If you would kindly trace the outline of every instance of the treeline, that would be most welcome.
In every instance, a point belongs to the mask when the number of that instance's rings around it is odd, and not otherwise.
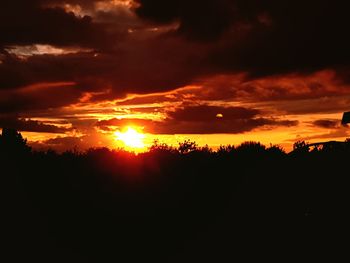
[[[243,257],[247,260],[258,255],[260,259],[270,259],[277,256],[279,252],[296,258],[322,256],[335,244],[341,249],[342,222],[348,213],[347,195],[349,191],[348,164],[350,149],[349,142],[325,144],[322,148],[318,145],[310,147],[304,142],[296,142],[294,152],[287,154],[278,146],[267,147],[257,142],[247,142],[237,146],[222,146],[216,152],[207,147],[198,147],[194,142],[185,141],[176,148],[155,142],[148,152],[136,155],[122,150],[110,150],[106,148],[92,149],[85,152],[70,151],[60,154],[53,151],[39,152],[32,151],[18,131],[4,129],[0,141],[0,160],[4,202],[2,209],[5,249],[13,259],[53,262],[232,262]],[[320,230],[316,222],[324,222]]]

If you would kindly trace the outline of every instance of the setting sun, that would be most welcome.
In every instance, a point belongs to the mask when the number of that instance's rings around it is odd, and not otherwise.
[[[115,133],[116,137],[117,140],[123,142],[124,145],[129,148],[136,149],[141,149],[145,147],[144,141],[145,135],[139,132],[135,129],[131,127],[127,127],[126,131],[122,132],[119,131]]]

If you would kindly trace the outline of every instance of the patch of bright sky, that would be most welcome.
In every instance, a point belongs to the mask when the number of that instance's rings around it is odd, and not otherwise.
[[[10,46],[6,48],[6,51],[10,53],[15,55],[20,58],[25,59],[32,56],[39,55],[62,55],[73,54],[83,52],[92,52],[92,50],[90,49],[85,49],[78,47],[67,47],[63,48],[57,47],[51,45],[33,44],[35,45],[14,46]]]

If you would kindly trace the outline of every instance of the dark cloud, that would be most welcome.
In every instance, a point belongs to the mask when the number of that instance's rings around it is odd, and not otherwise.
[[[4,91],[0,91],[0,113],[18,113],[34,112],[38,110],[46,110],[54,108],[66,106],[75,102],[82,96],[82,92],[77,89],[74,83],[61,83],[40,83],[33,85],[27,86],[23,88],[14,90]]]
[[[136,11],[139,16],[153,21],[157,23],[168,23],[172,21],[178,21],[180,25],[176,32],[200,40],[206,40],[211,42],[221,37],[207,58],[207,63],[221,71],[226,70],[230,71],[234,70],[250,72],[254,76],[294,71],[307,71],[336,66],[349,66],[350,53],[348,48],[350,39],[347,33],[349,3],[345,1],[315,0],[306,1],[296,0],[279,1],[237,0],[214,0],[200,1],[196,0],[184,1],[165,1],[139,0],[140,6]]]
[[[244,34],[239,34],[240,30],[236,29],[226,35],[223,46],[212,53],[210,61],[222,70],[241,70],[249,72],[252,77],[291,72],[304,72],[308,73],[319,69],[349,66],[350,53],[348,48],[350,39],[346,33],[346,28],[349,6],[348,2],[331,1],[327,0],[313,1],[266,1],[260,12],[266,12],[272,21],[270,26],[251,24]]]
[[[328,129],[334,129],[339,128],[340,124],[340,121],[338,120],[322,119],[321,120],[317,120],[313,122],[313,125],[317,127]]]
[[[253,118],[249,119],[245,119],[225,120],[220,121],[219,119],[215,121],[209,122],[198,122],[176,121],[170,121],[166,122],[162,125],[158,125],[155,129],[155,134],[218,134],[216,133],[235,134],[242,133],[251,131],[257,128],[267,126],[283,126],[288,127],[297,125],[298,122],[294,121],[280,121],[271,119],[263,118]]]
[[[162,121],[147,120],[141,119],[112,119],[98,122],[96,126],[105,131],[111,131],[111,128],[122,128],[126,126],[135,126],[144,127],[144,131],[156,134],[203,134],[226,133],[240,133],[250,131],[256,128],[264,126],[284,126],[288,127],[297,125],[299,122],[291,120],[289,121],[261,117],[257,116],[260,112],[254,109],[248,109],[240,107],[222,107],[201,105],[199,106],[191,106],[180,109],[173,112],[168,112],[168,118]]]
[[[65,137],[59,137],[61,136],[42,141],[29,141],[29,143],[28,143],[32,148],[36,150],[45,151],[51,149],[53,149],[57,152],[63,152],[69,150],[84,150],[89,148],[93,146],[94,145],[85,144],[84,141],[84,136],[80,137],[69,136]]]
[[[171,0],[172,1],[150,0],[140,0],[137,1],[140,5],[136,12],[139,16],[158,23],[170,23],[175,21],[180,23],[178,30],[179,33],[182,34],[191,39],[210,40],[218,38],[224,31],[228,29],[233,19],[237,19],[234,7],[230,1],[224,0],[208,1],[204,0],[200,1],[195,0],[189,1],[181,0],[177,1]]]
[[[64,133],[72,130],[73,129],[60,127],[50,124],[45,124],[41,122],[28,119],[24,119],[7,117],[1,117],[0,120],[0,127],[3,128],[11,128],[15,129],[19,131],[33,132],[46,133]]]
[[[73,54],[59,55],[37,55],[31,56],[24,60],[12,55],[7,55],[0,67],[0,89],[6,90],[24,88],[22,87],[39,83],[66,82],[72,82],[76,83],[73,93],[67,93],[67,103],[71,102],[70,98],[73,94],[77,95],[83,92],[109,92],[104,96],[97,96],[99,100],[119,98],[124,96],[128,93],[137,93],[144,94],[169,90],[174,88],[183,86],[191,82],[195,69],[197,69],[199,75],[203,70],[200,66],[197,68],[199,61],[194,59],[188,61],[192,51],[181,43],[174,40],[168,40],[172,42],[165,46],[155,41],[148,42],[148,47],[135,40],[131,45],[123,47],[113,52],[99,54],[96,56],[94,52],[85,52]],[[177,45],[179,50],[172,52],[173,45]],[[18,104],[16,101],[8,100],[7,104]],[[182,53],[181,57],[178,53],[180,49]],[[185,63],[188,67],[184,67]]]
[[[81,6],[85,8],[92,9],[95,3],[107,1],[105,0],[38,0],[36,1],[42,5],[42,6],[49,5],[59,5],[66,4],[77,5]]]
[[[49,139],[45,141],[45,144],[50,146],[54,146],[54,147],[59,145],[63,146],[62,145],[66,146],[67,145],[71,145],[72,148],[74,148],[74,146],[80,145],[82,141],[82,138],[80,137],[58,137],[50,139]]]
[[[168,0],[138,0],[139,7],[131,8],[121,5],[112,5],[112,1],[92,0],[6,0],[1,3],[0,16],[0,113],[10,113],[31,118],[46,111],[55,116],[65,107],[81,102],[83,98],[89,98],[83,103],[91,103],[132,97],[127,94],[152,94],[118,103],[116,107],[132,103],[157,103],[157,110],[166,114],[166,119],[161,122],[146,120],[127,120],[145,127],[151,132],[164,134],[185,133],[240,133],[267,126],[294,126],[297,122],[268,117],[258,110],[240,107],[228,107],[233,101],[256,103],[277,113],[298,114],[340,111],[348,107],[350,60],[350,42],[347,32],[349,3],[345,1],[315,0],[304,1],[298,0],[275,1],[241,0]],[[62,53],[34,52],[39,43],[50,49],[59,48]],[[114,126],[124,126],[128,121],[115,119]],[[201,106],[209,102],[227,107]],[[170,107],[176,108],[182,101],[187,106],[170,111]],[[99,126],[104,129],[111,128],[107,123],[100,122]],[[20,49],[25,49],[29,54],[21,56]],[[66,111],[62,118],[75,115]],[[76,50],[72,53],[66,53],[71,48]]]
[[[175,121],[198,122],[223,121],[224,120],[233,121],[238,119],[242,119],[241,120],[254,118],[260,111],[253,109],[249,109],[241,107],[230,107],[224,108],[226,107],[212,106],[200,105],[198,106],[191,106],[176,110],[176,111],[168,113],[169,118]],[[216,116],[221,113],[222,117],[220,119]]]
[[[104,48],[109,39],[107,34],[102,26],[93,23],[92,18],[88,16],[78,17],[72,12],[68,13],[63,9],[58,7],[52,8],[44,6],[54,1],[42,1],[36,0],[32,1],[18,0],[6,0],[1,2],[0,17],[0,46],[15,45],[46,44],[50,44],[60,46],[82,46],[98,48]],[[70,2],[68,1],[60,1],[63,2]]]
[[[261,106],[263,106],[276,109],[278,111],[293,115],[300,115],[321,114],[319,113],[326,114],[330,114],[339,113],[339,120],[341,120],[343,112],[348,110],[350,103],[350,99],[349,95],[345,96],[326,97],[322,97],[315,99],[291,100],[274,101],[272,102],[262,103]]]
[[[61,152],[69,150],[85,150],[91,148],[110,146],[113,145],[113,141],[103,137],[96,133],[92,132],[86,135],[66,136],[59,136],[45,140],[41,141],[29,141],[29,145],[38,150],[44,150],[53,149],[56,151]]]
[[[135,14],[152,21],[157,28],[175,21],[181,22],[177,32],[200,39],[206,39],[207,43],[192,42],[167,33],[149,31],[150,25],[135,18],[130,10],[116,11],[115,9],[100,11],[94,10],[94,4],[101,1],[45,1],[5,1],[0,29],[0,45],[26,45],[42,43],[57,46],[72,46],[96,48],[98,52],[91,52],[63,55],[36,55],[23,60],[9,54],[2,48],[0,71],[0,88],[16,88],[40,82],[74,81],[82,91],[110,89],[109,95],[98,99],[120,98],[129,93],[143,93],[166,91],[193,83],[200,83],[200,78],[245,71],[249,77],[254,77],[287,72],[311,72],[319,68],[342,68],[340,76],[345,79],[349,60],[348,38],[345,32],[347,3],[331,3],[327,1],[288,1],[281,3],[274,1],[232,1],[228,0],[208,1],[156,1],[140,0]],[[91,16],[80,17],[61,8],[64,3],[78,4],[90,12]],[[235,96],[238,92],[226,92],[222,87],[216,87],[207,93],[209,97]],[[270,84],[276,97],[284,96],[286,91]],[[136,29],[135,33],[127,34],[128,29]],[[123,35],[115,34],[124,31]],[[108,49],[101,48],[108,45]]]
[[[151,20],[159,26],[176,21],[180,23],[178,33],[195,38],[208,40],[209,44],[194,43],[166,34],[148,32],[146,23],[142,24],[129,12],[119,13],[114,10],[98,11],[94,10],[94,3],[104,1],[77,1],[73,0],[61,1],[12,1],[6,0],[3,4],[0,27],[0,45],[25,45],[41,43],[62,46],[84,46],[100,49],[100,59],[84,56],[47,56],[20,63],[12,62],[8,59],[3,62],[0,71],[1,80],[2,86],[15,86],[32,81],[42,82],[48,78],[71,80],[78,79],[85,88],[98,85],[111,87],[118,96],[123,95],[123,91],[145,93],[156,90],[160,91],[169,90],[192,83],[199,77],[216,74],[245,71],[252,76],[261,76],[285,72],[304,71],[309,72],[324,68],[347,68],[350,60],[348,47],[350,43],[346,31],[348,2],[337,3],[324,0],[296,1],[289,0],[284,2],[251,0],[159,1],[139,0],[140,7],[135,10],[140,17]],[[83,8],[90,10],[91,16],[79,17],[62,9],[63,3],[78,4]],[[134,34],[125,34],[128,29],[134,29],[135,23],[142,27],[149,33],[138,31]],[[33,72],[44,72],[35,74],[31,77]],[[123,31],[124,35],[116,34]],[[106,52],[105,46],[109,47]]]
[[[52,55],[37,55],[30,57],[25,60],[15,57],[8,57],[0,66],[0,79],[2,84],[1,89],[18,88],[32,84],[64,81],[65,82],[79,80],[82,82],[93,74],[98,75],[106,67],[102,67],[99,71],[100,59],[93,59],[94,53],[80,53],[78,54],[71,54],[58,56]],[[92,85],[84,87],[84,89],[88,90]]]
[[[163,132],[170,130],[174,133],[202,134],[209,133],[241,133],[253,130],[253,129],[264,126],[293,126],[297,125],[297,121],[283,121],[258,116],[262,113],[258,110],[241,107],[225,107],[200,105],[198,106],[190,106],[168,113],[169,118],[168,118]]]
[[[348,139],[350,135],[348,127],[341,127],[343,128],[335,129],[323,134],[318,134],[310,136],[302,136],[297,138],[297,140],[292,140],[295,141],[305,141],[307,142],[313,140],[313,141],[318,140],[316,141],[321,142],[327,140],[339,140],[344,141],[347,137]]]
[[[169,92],[156,94],[151,94],[147,96],[134,96],[118,102],[118,106],[137,105],[143,105],[148,107],[153,103],[160,105],[169,105],[181,102],[190,104],[197,103],[204,101],[219,101],[229,106],[233,102],[258,103],[259,107],[274,109],[285,114],[302,114],[325,113],[334,113],[348,110],[350,103],[349,99],[350,93],[350,86],[339,79],[338,76],[334,70],[325,70],[306,75],[302,74],[293,74],[265,77],[251,80],[243,74],[223,74],[197,80],[196,86],[190,86]]]

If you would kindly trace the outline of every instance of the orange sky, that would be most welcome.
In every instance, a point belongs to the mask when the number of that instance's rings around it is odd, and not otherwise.
[[[144,142],[146,150],[157,139],[161,142],[176,146],[181,142],[187,139],[195,141],[201,146],[207,144],[214,149],[220,145],[233,144],[237,145],[245,141],[259,141],[266,145],[275,144],[282,146],[285,150],[290,151],[294,142],[298,140],[305,140],[309,142],[316,142],[332,140],[345,140],[349,135],[349,129],[340,125],[343,111],[346,107],[348,99],[344,96],[332,97],[323,97],[315,99],[298,99],[290,101],[273,101],[255,102],[248,99],[237,101],[212,100],[205,104],[215,106],[218,111],[212,114],[212,126],[220,125],[220,120],[224,121],[226,117],[219,109],[224,109],[228,107],[244,107],[257,109],[261,111],[261,117],[275,120],[296,122],[289,125],[269,123],[243,132],[231,133],[229,131],[220,133],[211,132],[207,134],[205,130],[200,134],[172,133],[173,127],[169,127],[169,133],[158,133],[154,128],[154,123],[147,127],[147,121],[155,121],[160,123],[177,121],[168,116],[168,111],[173,112],[182,107],[186,102],[190,104],[194,101],[200,105],[204,102],[202,96],[207,96],[203,86],[189,86],[169,92],[144,95],[129,95],[124,99],[94,103],[90,101],[94,94],[85,94],[78,103],[62,108],[57,112],[40,117],[29,119],[48,125],[53,124],[68,130],[59,134],[53,133],[23,132],[24,135],[35,148],[50,147],[63,150],[76,145],[80,148],[108,146],[112,148],[125,147],[124,143],[116,138],[115,132],[121,132],[127,127],[133,127],[145,134]],[[121,123],[104,127],[100,127],[97,123],[117,119]],[[70,137],[79,138],[73,145],[58,138]],[[289,89],[293,89],[293,81],[284,76],[280,81],[286,81]],[[303,83],[305,90],[298,89],[299,94],[307,93],[307,83]],[[316,107],[320,107],[320,111],[312,112]],[[302,83],[301,78],[297,78],[298,84]],[[48,89],[55,88],[55,85],[50,85]],[[68,119],[74,119],[74,123],[70,123]],[[262,94],[265,88],[261,84]],[[327,112],[323,107],[327,109],[334,107]],[[53,140],[51,145],[46,141]],[[287,112],[292,110],[296,112]]]

